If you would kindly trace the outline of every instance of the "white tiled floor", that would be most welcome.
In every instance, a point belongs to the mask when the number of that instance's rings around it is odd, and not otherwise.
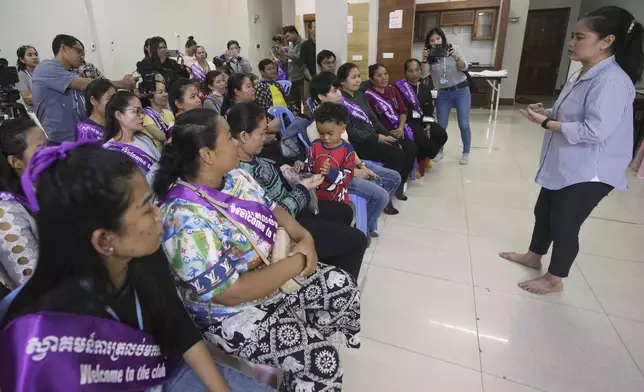
[[[498,251],[524,251],[528,246],[533,223],[532,209],[540,188],[533,183],[543,134],[538,126],[527,124],[516,110],[501,110],[497,123],[488,125],[488,117],[484,111],[472,112],[473,143],[469,166],[461,168],[457,160],[462,145],[455,119],[451,121],[446,158],[427,171],[425,179],[409,184],[409,201],[396,203],[401,214],[381,219],[380,237],[367,252],[361,275],[363,338],[362,350],[342,350],[345,373],[345,391],[528,392],[542,391],[563,392],[617,392],[644,391],[644,181],[630,177],[631,191],[614,192],[602,202],[582,229],[580,254],[562,293],[540,297],[522,291],[515,284],[540,274],[497,258]]]

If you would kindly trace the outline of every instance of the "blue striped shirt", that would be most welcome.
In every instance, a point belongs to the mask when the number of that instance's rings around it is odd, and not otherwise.
[[[635,89],[633,83],[612,56],[598,63],[579,78],[577,73],[567,82],[552,109],[545,114],[563,124],[560,132],[550,131],[545,132],[541,154],[540,166],[535,179],[536,183],[547,189],[556,190],[579,183],[596,181],[611,185],[617,189],[628,189],[626,170],[632,157],[633,141],[633,104],[635,96]]]

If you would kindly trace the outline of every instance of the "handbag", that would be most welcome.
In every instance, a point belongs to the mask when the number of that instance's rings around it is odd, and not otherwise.
[[[210,204],[239,230],[248,240],[253,248],[266,266],[280,261],[288,257],[292,248],[292,241],[288,233],[285,228],[279,227],[276,233],[270,261],[262,251],[249,233],[247,228],[229,216],[226,210],[226,205],[214,199],[200,189],[182,180],[178,180],[176,183],[184,186],[196,193]],[[306,278],[295,277],[291,278],[280,287],[280,291],[286,294],[292,293],[304,286]]]
[[[462,71],[466,76],[470,91],[471,94],[476,94],[479,92],[478,87],[475,83],[473,79],[468,71]]]

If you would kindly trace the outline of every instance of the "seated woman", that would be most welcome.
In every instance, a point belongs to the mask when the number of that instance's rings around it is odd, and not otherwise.
[[[24,194],[20,184],[20,177],[28,165],[36,149],[47,145],[47,140],[43,131],[28,117],[6,120],[0,124],[0,266],[0,275],[4,275],[1,284],[12,290],[28,281],[34,271],[38,255],[38,242],[35,222],[25,206]]]
[[[425,160],[429,152],[425,150],[420,151],[420,147],[427,147],[425,143],[418,144],[415,140],[415,133],[407,122],[408,114],[407,109],[403,102],[399,92],[396,88],[389,84],[389,78],[387,70],[385,66],[381,64],[377,64],[369,66],[369,79],[371,82],[371,88],[366,91],[365,95],[372,109],[378,118],[379,122],[395,137],[405,153],[405,165],[403,171],[409,169],[410,174],[416,159]],[[404,177],[405,180],[409,177]]]
[[[202,103],[199,97],[199,89],[193,80],[183,78],[177,80],[170,86],[169,99],[170,106],[176,117],[185,112],[201,107]]]
[[[173,82],[179,78],[188,78],[190,74],[189,70],[183,65],[178,64],[176,61],[168,57],[167,50],[167,44],[164,38],[156,36],[149,39],[149,57],[146,57],[141,61],[137,63],[137,71],[142,75],[143,75],[152,71],[157,71],[161,73],[166,81],[166,85],[170,86]]]
[[[219,114],[220,114],[224,99],[224,96],[226,92],[227,86],[226,82],[227,78],[225,74],[219,71],[211,71],[206,74],[206,78],[202,84],[202,93],[206,96],[203,102],[203,107],[213,110]]]
[[[225,119],[208,109],[195,109],[177,118],[172,143],[165,147],[154,186],[155,193],[160,196],[165,232],[162,243],[178,282],[178,287],[186,307],[202,330],[206,339],[226,352],[255,363],[277,366],[284,370],[282,391],[340,391],[342,381],[342,371],[338,351],[333,342],[343,341],[350,348],[359,348],[360,314],[359,292],[354,279],[347,273],[335,267],[318,263],[313,238],[286,210],[267,199],[262,187],[247,173],[239,167],[238,148]],[[276,263],[264,266],[263,260],[271,256],[274,244],[273,232],[282,226],[295,243],[289,256]],[[289,295],[278,290],[285,283],[298,276],[308,278],[302,288]],[[251,215],[262,224],[249,224]]]
[[[85,93],[86,111],[89,116],[88,119],[76,125],[76,134],[75,141],[86,140],[102,140],[104,136],[104,129],[106,121],[106,108],[107,104],[116,91],[112,83],[106,79],[98,79],[93,81],[89,84]]]
[[[39,56],[37,50],[32,46],[28,45],[24,45],[18,48],[17,53],[18,58],[17,63],[18,76],[19,80],[15,87],[19,92],[25,104],[26,109],[30,112],[34,111],[32,96],[32,76],[36,66],[39,64]]]
[[[207,54],[204,47],[197,45],[195,53],[195,57],[196,61],[190,68],[190,70],[194,79],[200,82],[204,82],[206,78],[206,74],[211,71],[214,71],[216,68],[214,64],[207,60]]]
[[[119,151],[126,154],[132,158],[146,175],[150,173],[153,167],[160,158],[161,154],[150,137],[142,133],[143,127],[144,112],[139,99],[132,92],[123,90],[117,92],[111,99],[107,105],[105,133],[103,140],[105,149]]]
[[[185,44],[185,51],[179,54],[179,58],[177,59],[179,64],[183,65],[189,69],[193,66],[196,61],[196,51],[198,46],[196,40],[195,42],[194,36],[189,36]]]
[[[0,316],[2,347],[0,361],[4,366],[0,386],[5,391],[47,390],[54,392],[103,389],[150,390],[165,383],[163,391],[266,391],[270,390],[225,366],[216,366],[203,339],[179,299],[160,244],[163,231],[158,207],[151,203],[151,191],[135,162],[123,154],[103,149],[91,140],[37,150],[23,178],[23,183],[29,208],[36,212],[41,251],[38,258],[38,267],[30,280],[4,300],[1,308],[8,311]],[[135,375],[145,366],[151,374]]]
[[[255,90],[249,77],[243,74],[234,74],[228,81],[227,97],[222,107],[222,112],[226,118],[232,108],[239,103],[253,103],[255,99]],[[278,139],[281,126],[279,119],[275,118],[268,123],[267,134],[264,142],[265,146],[261,154],[262,157],[275,161],[280,166],[285,163],[292,163],[284,158],[281,153]]]
[[[269,200],[275,202],[291,214],[303,227],[309,231],[315,240],[315,246],[319,257],[327,263],[347,271],[357,280],[366,246],[365,236],[358,230],[350,226],[353,219],[353,212],[350,206],[340,202],[318,200],[319,212],[316,216],[307,209],[310,199],[310,190],[314,190],[322,183],[323,177],[312,177],[304,180],[302,184],[292,189],[283,181],[280,171],[273,163],[257,156],[262,151],[267,122],[264,110],[255,104],[237,104],[229,113],[228,120],[232,136],[239,142],[240,167],[248,172],[264,189]]]
[[[272,37],[273,44],[274,44],[271,50],[271,56],[273,60],[277,66],[277,80],[289,80],[288,75],[288,63],[287,58],[281,55],[281,53],[288,53],[288,44],[285,38],[282,34],[277,34]]]
[[[174,124],[175,119],[172,111],[166,109],[169,103],[168,93],[164,83],[155,81],[155,91],[152,95],[149,100],[150,105],[144,109],[145,116],[144,116],[142,133],[149,137],[154,143],[156,148],[161,152],[164,143],[171,136],[171,129]]]
[[[425,84],[421,82],[422,78],[422,66],[420,61],[416,59],[409,59],[404,64],[405,78],[398,81],[395,84],[401,96],[408,113],[407,121],[414,133],[414,138],[419,150],[418,158],[419,172],[422,177],[424,175],[425,163],[427,158],[434,159],[442,149],[448,138],[447,131],[434,120],[434,109],[432,93],[429,87]]]
[[[252,74],[252,67],[248,59],[244,59],[240,54],[241,50],[239,43],[235,40],[227,41],[227,51],[219,57],[223,66],[229,66],[233,74],[237,74],[240,73],[246,75]]]
[[[359,68],[354,63],[344,63],[338,70],[337,75],[342,85],[342,96],[341,103],[348,107],[350,123],[348,129],[349,139],[359,156],[364,159],[383,163],[384,167],[398,172],[403,180],[396,191],[396,195],[399,200],[408,200],[404,193],[404,185],[411,172],[417,152],[416,146],[412,143],[394,137],[390,131],[381,124],[378,118],[369,105],[362,92],[359,91],[361,80]]]

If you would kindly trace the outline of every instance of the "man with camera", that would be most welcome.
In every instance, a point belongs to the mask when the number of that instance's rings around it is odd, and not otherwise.
[[[75,130],[76,124],[86,119],[85,98],[83,93],[92,81],[92,79],[81,77],[76,70],[82,65],[85,52],[83,44],[77,39],[68,35],[62,34],[55,37],[51,45],[56,59],[42,61],[33,74],[33,101],[37,116],[48,136],[50,145],[56,145],[66,141],[73,141],[75,137]],[[119,81],[111,81],[117,89],[134,89],[137,80],[129,74]]]

